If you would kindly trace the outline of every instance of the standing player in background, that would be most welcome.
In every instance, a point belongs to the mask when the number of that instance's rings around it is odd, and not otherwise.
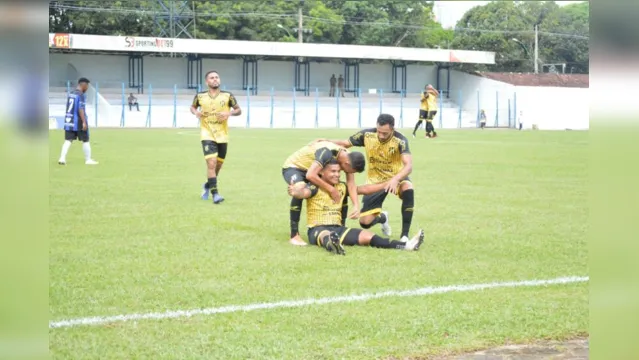
[[[331,141],[336,144],[348,148],[356,146],[365,148],[368,165],[367,184],[377,184],[388,182],[385,189],[371,194],[363,195],[363,206],[360,213],[360,224],[364,229],[368,229],[377,224],[381,224],[383,233],[387,236],[391,235],[388,212],[382,210],[383,203],[388,193],[397,194],[402,201],[401,209],[402,219],[401,241],[407,242],[413,215],[414,203],[414,193],[413,186],[408,176],[412,171],[412,158],[407,139],[400,133],[394,130],[395,120],[391,114],[380,114],[377,120],[377,127],[363,130],[353,135],[348,140]]]
[[[414,139],[416,135],[416,132],[422,124],[423,122],[427,120],[428,116],[428,110],[429,112],[427,100],[428,94],[427,89],[428,91],[428,87],[426,86],[420,96],[420,105],[419,116],[418,121],[415,126],[412,134]]]
[[[66,110],[64,126],[65,134],[65,141],[62,147],[60,157],[58,163],[61,165],[66,165],[66,157],[72,142],[77,139],[83,143],[83,150],[85,157],[85,164],[90,165],[99,164],[91,158],[91,149],[89,141],[89,135],[88,120],[86,112],[86,101],[85,94],[88,89],[90,81],[83,77],[78,80],[78,84],[75,90],[68,95],[66,103]]]
[[[429,84],[427,87],[427,95],[426,101],[428,104],[428,116],[426,122],[426,137],[433,138],[437,137],[437,133],[436,133],[433,125],[433,121],[437,113],[437,97],[439,96],[439,92],[435,89]]]
[[[204,77],[209,90],[197,93],[190,108],[191,113],[195,115],[200,121],[201,135],[201,143],[207,167],[207,181],[203,186],[201,198],[205,200],[209,200],[209,190],[213,197],[213,203],[218,204],[225,200],[219,193],[217,179],[227,154],[229,137],[228,130],[228,117],[241,115],[241,109],[232,93],[220,90],[220,77],[218,71],[208,71]]]

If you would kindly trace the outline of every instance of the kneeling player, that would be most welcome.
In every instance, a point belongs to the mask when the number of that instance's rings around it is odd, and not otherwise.
[[[319,172],[330,160],[336,160],[342,170],[346,171],[347,187],[352,191],[351,199],[356,210],[348,217],[353,218],[359,218],[359,202],[356,192],[354,173],[362,173],[365,168],[365,160],[364,155],[358,152],[350,152],[343,147],[330,142],[313,142],[298,150],[286,159],[282,168],[283,177],[287,184],[294,184],[295,187],[304,188],[309,182],[326,191],[335,203],[340,203],[341,196],[335,188],[320,178]],[[301,246],[307,245],[299,234],[299,222],[303,200],[292,197],[290,204],[290,244]]]
[[[308,239],[310,244],[321,246],[332,253],[345,254],[343,245],[352,246],[356,245],[390,249],[399,249],[413,251],[417,251],[424,240],[424,233],[421,229],[413,238],[406,242],[384,238],[366,230],[345,228],[345,222],[348,205],[347,199],[348,191],[346,185],[340,181],[340,167],[336,161],[332,161],[321,170],[321,177],[337,190],[341,197],[341,203],[334,203],[329,194],[325,191],[311,184],[302,188],[289,185],[289,194],[298,199],[307,199],[307,211]],[[383,190],[387,183],[358,186],[357,190],[358,194],[368,194]]]

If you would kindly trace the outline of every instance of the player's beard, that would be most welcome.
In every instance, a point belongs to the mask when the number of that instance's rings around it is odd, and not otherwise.
[[[219,89],[219,85],[209,85],[209,88],[214,90],[218,90]]]

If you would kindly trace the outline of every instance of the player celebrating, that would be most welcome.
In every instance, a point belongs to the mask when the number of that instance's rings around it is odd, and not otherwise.
[[[363,130],[353,135],[347,140],[331,141],[348,149],[352,146],[365,147],[368,165],[367,184],[379,184],[388,182],[384,189],[363,196],[363,205],[360,215],[360,224],[363,228],[367,229],[377,224],[381,224],[383,233],[387,236],[391,235],[388,212],[382,210],[383,202],[389,192],[398,195],[402,200],[401,210],[402,216],[402,222],[401,241],[408,240],[408,233],[412,222],[414,203],[414,193],[413,186],[408,176],[412,171],[412,159],[407,139],[400,133],[394,130],[395,118],[389,114],[380,114],[377,120],[377,127]]]
[[[353,218],[359,217],[359,201],[357,195],[354,174],[363,172],[365,167],[364,156],[358,152],[349,152],[344,148],[331,142],[326,141],[311,143],[301,148],[286,159],[282,167],[282,174],[287,184],[292,184],[296,187],[301,188],[306,186],[308,181],[325,190],[336,203],[340,201],[339,191],[319,177],[320,170],[334,158],[346,173],[347,183],[351,194],[351,199],[356,210],[348,217]],[[303,201],[293,197],[290,204],[290,225],[291,233],[290,244],[304,246],[306,244],[299,235],[299,223]]]
[[[409,241],[399,241],[381,237],[368,231],[359,229],[353,229],[345,227],[345,221],[348,205],[346,197],[349,193],[346,185],[340,181],[340,165],[333,159],[321,170],[321,177],[339,192],[341,198],[339,202],[335,203],[329,193],[311,184],[301,188],[289,185],[288,193],[298,199],[307,199],[307,218],[309,243],[323,247],[327,250],[336,254],[345,254],[343,245],[352,246],[356,245],[373,247],[385,249],[400,249],[412,251],[417,251],[423,242],[425,233],[421,230]],[[388,182],[376,184],[372,184],[356,187],[358,194],[370,194],[384,190]]]
[[[207,167],[207,181],[204,185],[201,197],[204,201],[209,199],[209,190],[213,196],[213,203],[218,204],[225,200],[218,192],[217,178],[225,159],[227,153],[229,137],[228,130],[228,117],[241,115],[241,109],[232,93],[220,90],[220,77],[218,71],[208,71],[204,77],[209,90],[197,93],[190,108],[191,113],[195,115],[200,121],[201,133],[201,142]]]
[[[99,163],[91,158],[91,149],[89,141],[89,134],[88,121],[86,111],[86,99],[85,94],[88,89],[90,81],[83,77],[78,80],[78,84],[75,90],[67,96],[66,110],[64,126],[65,134],[65,140],[62,147],[58,164],[62,165],[66,165],[66,157],[72,143],[76,139],[80,140],[83,144],[83,150],[85,157],[85,164],[90,165],[95,165]]]
[[[435,89],[430,84],[425,87],[425,91],[421,95],[420,103],[421,102],[419,115],[419,119],[414,129],[413,134],[413,138],[424,120],[426,122],[425,128],[426,132],[426,137],[436,137],[437,135],[435,131],[432,123],[437,112],[437,96],[439,96],[439,92]]]

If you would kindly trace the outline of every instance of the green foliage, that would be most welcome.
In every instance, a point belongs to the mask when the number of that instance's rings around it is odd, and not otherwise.
[[[573,36],[561,36],[553,33],[572,35],[587,36],[589,29],[588,2],[560,7],[553,1],[533,2],[494,1],[483,6],[477,6],[467,12],[457,24],[453,42],[453,48],[460,49],[492,51],[496,53],[496,65],[492,66],[465,64],[458,66],[466,69],[521,72],[531,72],[534,68],[534,26],[539,25],[539,55],[540,63],[568,63],[568,70],[572,66],[574,72],[588,72],[588,40]],[[472,31],[477,29],[482,31]]]
[[[153,36],[170,36],[170,31],[161,34],[160,28],[170,28],[169,9],[189,23],[195,13],[195,23],[188,24],[188,32],[198,38],[293,42],[298,41],[298,7],[302,7],[304,32],[302,41],[313,43],[329,43],[427,48],[447,48],[490,51],[496,52],[496,66],[488,66],[463,64],[460,68],[480,70],[528,72],[533,70],[534,26],[539,25],[539,55],[542,63],[568,63],[567,71],[588,72],[588,39],[557,35],[552,33],[587,36],[589,31],[589,3],[585,2],[561,7],[552,1],[533,2],[513,1],[495,1],[469,10],[458,23],[455,30],[445,30],[433,18],[433,1],[417,0],[412,2],[377,0],[360,1],[350,0],[247,0],[225,1],[189,0],[185,2],[173,0],[154,0],[101,2],[96,0],[59,0],[50,2],[49,32],[64,32],[92,34]],[[175,34],[182,30],[175,26]]]

